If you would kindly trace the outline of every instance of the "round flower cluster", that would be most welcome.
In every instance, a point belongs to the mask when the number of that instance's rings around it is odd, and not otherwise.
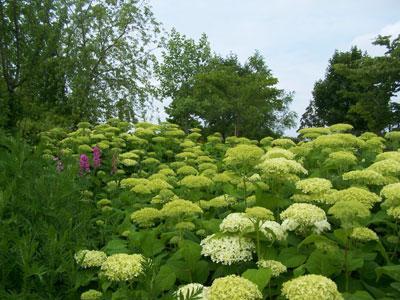
[[[320,208],[314,205],[305,203],[295,203],[290,206],[284,211],[279,215],[283,221],[282,226],[285,230],[294,231],[294,230],[302,234],[310,230],[320,234],[322,231],[330,229],[330,225],[327,221],[326,215],[324,211]]]
[[[390,159],[395,160],[399,162],[400,162],[400,152],[396,151],[388,151],[386,152],[380,153],[380,154],[376,156],[376,161],[382,161],[380,160]]]
[[[82,250],[77,252],[74,256],[75,260],[81,267],[86,268],[96,267],[100,267],[107,258],[107,256],[105,252],[94,250]]]
[[[196,227],[194,223],[190,222],[182,221],[184,222],[180,222],[175,225],[175,229],[178,230],[182,230],[193,231]]]
[[[101,292],[96,290],[91,289],[87,291],[82,293],[80,297],[81,300],[101,300],[103,295]]]
[[[166,181],[162,179],[158,178],[154,178],[149,181],[149,186],[152,192],[158,192],[165,189],[172,189],[173,187]]]
[[[343,180],[346,180],[351,181],[355,183],[369,185],[384,185],[386,181],[385,177],[381,174],[375,171],[366,169],[364,170],[357,170],[348,172],[343,174],[342,176]]]
[[[393,207],[400,206],[400,183],[392,183],[394,184],[390,184],[383,187],[380,193],[380,195],[386,199],[384,203],[384,206],[389,207]]]
[[[372,230],[368,228],[364,227],[356,227],[355,229],[354,227],[350,236],[351,238],[356,240],[365,242],[370,241],[378,241],[379,239],[378,235]]]
[[[383,175],[396,175],[400,174],[400,162],[392,159],[386,159],[384,160],[378,161],[369,166],[369,167],[366,169],[375,171]]]
[[[223,219],[220,225],[220,230],[223,232],[229,232],[234,233],[238,232],[242,233],[246,233],[254,231],[254,226],[253,222],[249,219],[245,213],[231,213]]]
[[[268,150],[266,154],[263,155],[262,159],[266,159],[277,158],[282,157],[290,160],[294,158],[295,156],[295,154],[289,150],[284,149],[280,148],[272,148]]]
[[[272,211],[263,207],[259,207],[258,206],[254,207],[248,208],[245,210],[245,214],[252,220],[274,220],[274,216]]]
[[[370,216],[370,211],[365,205],[360,202],[356,200],[350,200],[346,201],[340,201],[334,204],[327,212],[343,222],[355,222],[359,219],[363,219]]]
[[[271,143],[272,146],[276,146],[281,147],[287,149],[296,146],[296,145],[291,139],[285,138],[280,138],[273,140]]]
[[[198,173],[198,172],[194,167],[185,165],[186,166],[183,166],[178,169],[177,169],[176,173],[179,175],[187,176],[188,175],[197,175]]]
[[[257,262],[257,266],[260,268],[267,268],[272,270],[272,275],[273,277],[277,277],[281,274],[287,271],[287,267],[280,262],[275,260],[261,260]]]
[[[283,176],[289,174],[307,174],[307,170],[299,163],[293,160],[291,160],[284,158],[281,157],[277,158],[267,159],[257,166],[263,170],[265,174],[272,176]]]
[[[342,201],[347,202],[351,200],[355,200],[361,203],[370,209],[374,206],[374,204],[381,201],[380,197],[374,193],[371,192],[367,189],[356,187],[351,187],[346,189],[332,192],[326,196],[327,203],[333,204]]]
[[[312,143],[317,147],[324,148],[340,149],[347,148],[351,149],[360,147],[364,145],[364,141],[351,134],[342,133],[339,133],[335,134],[318,136]]]
[[[311,203],[309,202],[326,203],[326,196],[335,191],[335,190],[332,189],[325,192],[312,194],[295,194],[291,196],[291,199],[296,202]]]
[[[118,253],[120,254],[115,254],[108,257],[101,267],[102,274],[110,281],[128,281],[133,279],[138,276],[143,272],[143,268],[142,264],[145,259],[142,255],[138,254],[132,254]]]
[[[398,207],[392,207],[387,210],[387,214],[395,219],[400,220],[400,206],[396,206]]]
[[[272,241],[276,240],[281,241],[285,240],[287,238],[287,234],[284,228],[278,223],[274,221],[266,221],[260,226],[260,230],[265,236],[268,240]]]
[[[349,131],[353,129],[353,126],[349,124],[341,123],[336,124],[332,125],[328,128],[333,132],[344,132]]]
[[[236,275],[231,275],[224,277],[215,279],[210,288],[208,295],[210,300],[253,300],[262,299],[262,295],[258,288],[256,284],[246,279]]]
[[[210,256],[211,260],[217,263],[221,263],[225,265],[230,265],[234,263],[245,261],[250,261],[252,258],[252,254],[255,249],[255,245],[252,240],[248,238],[235,235],[220,235],[212,234],[201,241],[200,245],[202,246],[201,254],[205,256]]]
[[[319,275],[309,274],[311,275],[306,275],[295,278],[286,282],[282,285],[282,293],[287,299],[292,300],[322,300],[320,299],[329,300],[342,300],[343,298],[339,292],[338,292],[336,284],[330,279],[326,277]]]
[[[229,195],[225,194],[216,197],[208,201],[207,202],[208,207],[218,208],[225,207],[236,203],[236,199]]]
[[[264,152],[262,149],[257,146],[253,145],[248,145],[242,144],[235,147],[228,149],[225,154],[224,163],[229,166],[234,168],[246,166],[255,166],[259,161]]]
[[[396,219],[400,219],[400,183],[393,183],[391,184],[387,184],[389,185],[383,187],[381,191],[381,196],[385,198],[386,199],[384,203],[381,205],[384,206],[387,210],[387,214],[392,217]]]
[[[131,216],[131,220],[138,224],[141,227],[150,227],[154,225],[156,220],[161,218],[162,216],[161,212],[157,209],[148,207],[146,207],[132,213]]]
[[[332,188],[332,185],[330,181],[326,179],[322,178],[311,178],[307,179],[301,180],[295,183],[297,189],[302,191],[303,193],[308,194],[322,193],[327,191]]]
[[[325,127],[312,127],[308,128],[303,128],[297,131],[303,138],[311,138],[309,139],[315,138],[321,135],[326,135],[331,133],[330,129]]]
[[[235,173],[234,175],[231,171],[226,171],[222,173],[218,173],[213,176],[213,181],[216,183],[227,183],[233,181],[235,177]]]
[[[357,162],[357,158],[352,152],[346,151],[338,151],[330,153],[328,158],[325,162],[325,164],[332,166],[338,167],[343,166],[351,166],[356,164]]]
[[[191,202],[191,201],[180,199],[176,199],[164,204],[164,205],[161,210],[162,215],[166,217],[177,217],[183,215],[192,215],[199,214],[203,213],[202,209],[196,204]]]
[[[213,185],[213,181],[207,177],[201,175],[197,176],[193,175],[189,175],[185,177],[180,181],[180,185],[186,187],[186,188],[195,189],[195,188],[199,189],[204,188],[208,188]]]
[[[202,284],[196,283],[191,283],[183,286],[178,289],[175,294],[177,300],[186,300],[190,299],[205,300],[209,299],[208,296],[208,287],[204,287]],[[195,295],[197,296],[193,298],[194,294]]]

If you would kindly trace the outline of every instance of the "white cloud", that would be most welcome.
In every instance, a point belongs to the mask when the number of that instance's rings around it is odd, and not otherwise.
[[[323,77],[329,60],[336,49],[347,51],[351,45],[356,45],[372,54],[376,51],[384,51],[383,47],[370,46],[372,41],[379,33],[384,35],[400,33],[400,21],[398,15],[400,8],[400,0],[343,0],[329,1],[307,0],[254,0],[250,1],[228,0],[204,0],[200,1],[178,0],[150,0],[157,18],[162,22],[167,29],[173,27],[190,37],[197,39],[203,31],[207,34],[213,50],[222,55],[226,55],[231,51],[237,54],[243,62],[257,48],[265,58],[274,75],[279,79],[279,87],[296,93],[291,108],[301,117],[312,96],[312,91],[315,81]],[[295,130],[288,130],[286,134],[295,135]]]
[[[384,35],[382,36],[390,35],[393,37],[397,37],[400,33],[400,21],[392,24],[387,25],[380,30],[375,32],[372,32],[360,35],[356,37],[352,40],[351,45],[357,46],[363,50],[366,50],[369,54],[374,56],[383,55],[385,51],[384,47],[373,45],[372,43],[378,35]]]

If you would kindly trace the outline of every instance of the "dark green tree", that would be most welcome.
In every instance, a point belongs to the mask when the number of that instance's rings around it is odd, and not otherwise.
[[[335,52],[329,63],[325,78],[316,82],[313,92],[313,98],[302,117],[301,126],[316,126],[331,125],[337,123],[349,123],[353,125],[356,131],[363,131],[367,130],[377,132],[390,128],[398,126],[399,113],[398,106],[393,101],[400,88],[400,46],[399,37],[393,40],[387,36],[379,36],[373,44],[387,47],[387,51],[384,55],[372,57],[355,47],[347,52]]]
[[[242,66],[236,56],[232,55],[226,58],[215,58],[206,71],[197,74],[194,78],[192,87],[185,99],[190,99],[193,106],[190,111],[208,130],[221,132],[225,136],[233,135],[253,138],[258,138],[268,135],[279,133],[285,128],[293,125],[294,114],[288,110],[288,106],[293,96],[276,87],[278,81],[267,67],[260,53],[256,53]],[[173,121],[177,115],[172,105],[168,110]],[[171,104],[180,104],[180,99],[176,98]]]
[[[302,125],[314,126],[327,125],[338,123],[345,123],[350,121],[349,118],[348,113],[350,109],[356,102],[348,93],[354,90],[353,82],[346,76],[338,71],[338,67],[350,69],[357,68],[364,55],[357,47],[353,47],[350,51],[346,52],[335,51],[334,56],[330,59],[325,78],[316,82],[312,93],[313,98],[310,104],[302,118]],[[365,123],[360,125],[365,127]]]
[[[294,114],[288,110],[288,106],[292,99],[292,95],[281,90],[276,87],[278,81],[267,67],[262,56],[256,52],[243,66],[234,54],[224,58],[211,53],[210,47],[205,34],[197,42],[176,32],[172,31],[157,72],[160,82],[160,90],[162,96],[171,98],[171,103],[166,109],[171,121],[180,125],[186,130],[194,126],[202,126],[208,131],[220,131],[224,136],[233,135],[242,135],[255,138],[280,132],[285,128],[293,125]]]
[[[0,126],[11,128],[20,128],[27,132],[40,130],[56,125],[71,126],[82,120],[96,121],[113,116],[118,116],[131,121],[135,115],[135,109],[146,101],[152,90],[149,85],[152,69],[153,54],[151,50],[157,46],[159,27],[146,1],[131,0],[125,1],[56,0],[1,0],[0,5]]]

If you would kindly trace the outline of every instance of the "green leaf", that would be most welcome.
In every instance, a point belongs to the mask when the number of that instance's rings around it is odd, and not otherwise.
[[[364,291],[357,291],[351,294],[349,293],[344,293],[343,295],[345,300],[374,300],[374,299],[368,292]]]
[[[388,266],[380,267],[376,268],[375,271],[377,275],[378,279],[384,274],[390,277],[395,280],[400,282],[400,265],[391,265],[393,266]]]
[[[129,251],[127,247],[127,241],[119,239],[113,239],[108,242],[104,248],[104,251],[109,255],[110,255],[118,253],[128,253]]]
[[[141,249],[142,247],[143,254],[147,257],[151,257],[163,251],[165,247],[164,243],[159,239],[158,240],[155,234],[150,234],[142,240]]]
[[[161,291],[165,291],[171,289],[174,285],[176,280],[176,276],[172,267],[165,265],[160,268],[160,270],[156,276],[155,279],[156,286],[157,290]]]
[[[311,273],[316,274],[320,274],[328,277],[337,272],[340,272],[342,268],[341,260],[339,256],[334,255],[330,255],[323,252],[319,250],[314,250],[311,254],[307,261],[306,266],[307,270]]]
[[[304,275],[306,270],[304,263],[303,265],[301,265],[293,270],[293,273],[294,277],[298,277]]]
[[[209,266],[208,262],[204,260],[201,260],[196,263],[194,268],[192,269],[194,270],[193,275],[193,281],[199,283],[204,284],[207,280],[209,273]]]
[[[180,251],[184,259],[190,266],[193,270],[195,264],[201,257],[201,247],[199,244],[189,240],[184,240],[180,242],[179,246],[181,247]]]
[[[359,253],[351,251],[350,251],[348,255],[348,259],[347,264],[348,271],[353,271],[362,268],[364,264],[364,258],[361,252],[361,255],[359,255]]]
[[[268,269],[247,269],[241,276],[251,281],[257,285],[260,291],[262,291],[266,287],[270,280],[271,279],[272,271]]]
[[[339,229],[335,229],[333,233],[334,235],[341,244],[342,245],[346,245],[348,237],[348,234],[346,230],[341,228]]]
[[[299,254],[297,248],[293,247],[288,247],[290,248],[284,248],[280,253],[278,259],[278,261],[282,262],[283,264],[289,268],[292,268],[297,267],[304,263],[307,258],[307,256],[302,254]]]
[[[318,242],[325,242],[331,244],[336,243],[324,236],[316,234],[311,234],[302,241],[297,247],[300,248],[303,246],[313,243]]]

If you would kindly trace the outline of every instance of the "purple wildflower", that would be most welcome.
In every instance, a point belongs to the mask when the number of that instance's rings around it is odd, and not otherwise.
[[[86,154],[81,154],[80,157],[80,162],[79,160],[80,168],[80,174],[82,177],[83,173],[84,172],[90,172],[90,166],[89,159]]]
[[[59,173],[63,171],[64,170],[64,166],[63,163],[59,157],[54,157],[53,160],[56,161],[56,169],[58,173],[59,171]]]
[[[96,145],[92,150],[93,154],[93,167],[96,168],[100,167],[101,165],[101,152],[100,148]]]

